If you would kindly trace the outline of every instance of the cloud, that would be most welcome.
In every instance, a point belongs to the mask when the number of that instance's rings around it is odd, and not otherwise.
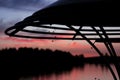
[[[3,24],[3,19],[0,19],[0,32],[4,30],[3,29],[5,26],[4,22]]]
[[[33,14],[31,13],[33,13],[38,10],[56,1],[57,0],[0,0],[0,32],[2,32],[7,28],[15,24],[15,23],[20,21],[24,19],[24,18],[29,16]]]
[[[44,0],[0,0],[1,5],[4,6],[22,6],[27,4],[28,5],[41,4],[43,4]]]
[[[7,29],[7,28],[12,26],[16,23],[22,20],[26,17],[32,15],[33,12],[34,14],[34,12],[43,8],[55,2],[56,1],[58,0],[0,0],[0,35],[1,35],[3,34],[5,29]]]
[[[13,37],[3,36],[4,37],[0,37],[0,41],[9,41],[22,42],[30,43],[33,42],[48,42],[48,40],[44,40],[36,39],[32,39],[20,38]]]
[[[7,28],[12,26],[13,25],[17,22],[19,21],[15,20],[17,21],[11,21],[7,22],[3,20],[5,19],[0,18],[0,36],[4,34],[5,29],[7,29]]]
[[[42,8],[58,0],[0,0],[0,5],[1,7],[5,7],[17,9],[20,8],[18,9],[29,10],[34,10]]]

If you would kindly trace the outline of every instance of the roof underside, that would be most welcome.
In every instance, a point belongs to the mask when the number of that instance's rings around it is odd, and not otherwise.
[[[119,20],[120,22],[120,17],[119,13],[120,14],[119,10],[120,4],[119,6],[120,1],[112,0],[84,0],[86,1],[82,0],[59,0],[59,1],[49,6],[48,7],[36,12],[31,16],[25,19],[25,21],[35,20],[39,20],[41,23],[46,24],[61,24],[78,25],[84,25],[89,26],[87,25],[92,26],[90,25],[97,26],[120,26]]]
[[[22,21],[18,23],[17,23],[12,27],[6,30],[5,33],[10,36],[22,37],[27,38],[48,39],[56,39],[73,40],[71,39],[78,40],[85,40],[85,39],[80,37],[80,33],[79,35],[76,31],[76,30],[80,32],[84,35],[87,36],[89,37],[87,38],[91,40],[95,40],[98,42],[102,42],[107,40],[104,38],[104,34],[103,31],[107,32],[106,33],[106,35],[108,35],[111,42],[120,42],[120,21],[119,23],[120,19],[119,5],[119,1],[115,0],[90,0],[92,1],[86,0],[70,0],[72,1],[66,0],[59,0],[59,1],[53,4],[46,8],[36,12],[32,15],[26,18]],[[99,34],[103,36],[103,39],[101,40],[98,34],[94,29],[89,29],[93,27],[95,27]],[[79,29],[82,25],[82,28],[77,30],[77,29],[74,30],[69,27],[70,26],[77,26]],[[38,36],[35,35],[33,36],[27,33],[38,34],[42,34]],[[19,32],[25,32],[25,34],[21,35],[22,34],[17,35],[18,33]],[[59,25],[59,27],[55,26],[55,24]],[[102,27],[104,30],[99,29]],[[59,32],[59,30],[62,30],[62,32]],[[51,32],[51,28],[53,31],[54,32]],[[25,36],[26,32],[28,35]],[[33,27],[34,28],[29,28],[29,27]],[[64,25],[64,27],[61,26]],[[54,31],[55,29],[57,31]],[[50,25],[53,24],[52,26]],[[32,29],[35,28],[37,29]],[[60,37],[63,36],[65,37]],[[77,37],[78,35],[79,37]],[[37,30],[39,31],[36,31]]]

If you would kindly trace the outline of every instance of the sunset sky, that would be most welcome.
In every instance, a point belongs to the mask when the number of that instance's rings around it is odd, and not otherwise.
[[[85,41],[74,41],[70,40],[72,41],[62,40],[54,40],[54,42],[50,40],[46,40],[30,39],[20,38],[10,37],[4,34],[5,29],[9,28],[10,27],[16,23],[31,15],[38,10],[39,10],[46,7],[47,6],[57,1],[58,0],[0,0],[0,49],[8,48],[12,48],[27,47],[38,48],[42,49],[41,48],[45,49],[48,48],[54,50],[58,49],[59,50],[68,51],[72,53],[74,55],[84,54],[86,56],[98,56],[98,55],[94,49],[92,49],[90,45]],[[96,45],[100,48],[103,53],[107,53],[107,52],[104,46],[102,45],[104,44],[96,43]],[[119,53],[120,51],[118,47],[120,47],[120,44],[114,44],[115,48],[116,48],[116,52]]]

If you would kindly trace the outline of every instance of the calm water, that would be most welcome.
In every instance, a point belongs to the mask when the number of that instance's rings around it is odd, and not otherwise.
[[[33,76],[34,77],[21,78],[18,80],[114,80],[109,70],[110,69],[108,69],[105,67],[98,65],[84,64],[86,65],[82,68],[79,67],[71,69],[71,70],[67,72],[63,72],[58,74],[53,73],[48,75],[44,75],[35,77]],[[112,66],[112,67],[115,71],[114,66]]]

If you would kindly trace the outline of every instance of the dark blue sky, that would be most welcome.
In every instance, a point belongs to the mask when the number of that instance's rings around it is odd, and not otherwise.
[[[36,9],[45,7],[45,6],[50,4],[58,0],[0,0],[0,7],[4,7],[16,9],[28,10],[26,9],[31,10],[35,10]]]
[[[0,0],[0,33],[1,31],[0,35],[3,34],[4,30],[9,27],[15,24],[15,23],[20,21],[24,19],[25,17],[29,16],[36,11],[41,9],[57,1],[58,0]]]

